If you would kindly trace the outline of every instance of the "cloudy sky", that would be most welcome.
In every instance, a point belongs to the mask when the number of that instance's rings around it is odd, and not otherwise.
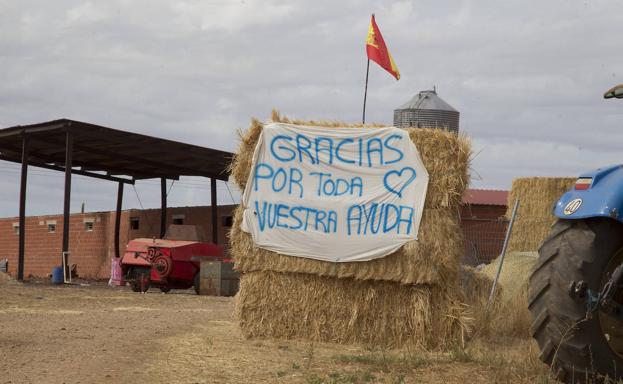
[[[422,1],[230,1],[118,0],[84,1],[0,1],[0,127],[67,118],[233,151],[237,147],[236,131],[247,126],[251,117],[268,118],[273,107],[296,118],[360,120],[366,64],[364,45],[370,16],[373,12],[403,77],[397,82],[377,66],[371,65],[367,120],[391,124],[394,109],[421,90],[436,86],[440,96],[461,112],[461,131],[472,137],[475,152],[472,187],[509,188],[513,177],[537,175],[576,175],[584,170],[621,161],[623,141],[623,102],[602,100],[604,90],[623,81],[620,21],[623,3],[615,0],[561,1],[508,0]],[[63,174],[34,168],[30,169],[27,214],[61,213],[62,209]],[[114,210],[116,183],[75,177],[71,211],[79,210],[84,201],[87,210]],[[170,188],[170,205],[209,204],[209,179],[182,179]],[[19,173],[14,164],[2,162],[0,166],[0,216],[17,216]],[[159,206],[159,182],[146,180],[126,189],[124,208]],[[232,184],[219,184],[219,204],[238,200]]]

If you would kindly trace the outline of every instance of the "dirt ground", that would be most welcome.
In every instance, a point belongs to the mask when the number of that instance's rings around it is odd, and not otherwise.
[[[153,289],[146,294],[133,293],[127,288],[112,288],[103,283],[92,283],[88,286],[54,286],[44,283],[0,282],[0,383],[337,383],[459,383],[486,382],[515,383],[552,382],[545,367],[538,362],[536,348],[531,341],[510,339],[503,342],[472,341],[465,349],[459,348],[448,353],[403,350],[397,351],[377,351],[370,348],[294,341],[264,340],[244,340],[233,318],[233,298],[195,296],[194,291],[174,291],[165,295]]]

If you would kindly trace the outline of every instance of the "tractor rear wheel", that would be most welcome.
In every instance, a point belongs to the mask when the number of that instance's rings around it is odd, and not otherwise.
[[[530,331],[540,347],[540,359],[552,367],[552,371],[559,380],[568,383],[602,382],[605,376],[615,380],[623,378],[623,334],[621,330],[622,320],[614,318],[598,309],[589,314],[587,310],[587,299],[574,298],[570,291],[570,283],[584,281],[593,297],[599,293],[613,271],[623,260],[623,225],[615,220],[604,218],[593,218],[581,220],[559,220],[555,225],[539,250],[539,258],[530,276],[529,291],[529,306],[533,319]]]

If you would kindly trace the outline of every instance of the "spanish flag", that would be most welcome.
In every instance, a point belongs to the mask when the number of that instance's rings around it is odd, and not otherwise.
[[[366,49],[368,58],[378,64],[398,80],[400,79],[400,74],[396,65],[386,45],[379,29],[375,21],[374,13],[371,17],[371,21],[366,41]]]

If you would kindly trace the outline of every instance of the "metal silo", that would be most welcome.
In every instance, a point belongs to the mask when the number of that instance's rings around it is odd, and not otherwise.
[[[439,128],[458,133],[459,129],[459,112],[439,97],[438,96],[435,89],[420,92],[405,104],[394,110],[394,126],[401,128],[413,127],[428,128]]]

